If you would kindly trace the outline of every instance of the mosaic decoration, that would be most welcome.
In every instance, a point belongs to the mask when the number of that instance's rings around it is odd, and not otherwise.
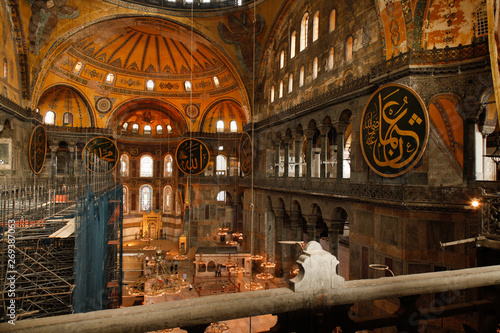
[[[251,173],[252,169],[252,140],[250,136],[247,132],[244,132],[241,137],[239,147],[239,153],[240,165],[243,176],[247,176]]]
[[[106,173],[112,170],[116,165],[119,159],[119,154],[118,149],[114,142],[110,139],[105,137],[97,137],[90,140],[85,146],[82,153],[82,158],[87,169],[92,172],[97,173]]]
[[[199,110],[200,104],[183,104],[183,107],[184,105],[186,115],[192,120],[196,120],[199,115]]]
[[[43,168],[45,160],[47,149],[47,137],[45,129],[42,125],[37,125],[34,129],[31,135],[29,147],[29,161],[31,170],[36,174],[39,174]]]
[[[362,151],[365,161],[374,172],[383,177],[397,177],[411,170],[420,159],[427,144],[429,132],[429,120],[428,113],[420,97],[412,90],[405,86],[397,84],[391,84],[379,88],[372,96],[366,106],[362,117],[360,130]]]
[[[262,15],[260,13],[254,18],[243,11],[239,19],[236,15],[228,15],[228,26],[220,22],[218,26],[218,31],[221,38],[225,43],[234,45],[239,63],[249,78],[251,78],[254,61],[260,58],[260,53],[261,47],[259,42],[253,40],[262,34],[265,28],[265,21]],[[255,60],[253,49],[254,45],[255,43]]]
[[[198,174],[204,171],[208,165],[209,161],[210,154],[206,145],[202,141],[195,139],[186,139],[181,142],[177,148],[176,153],[176,161],[177,165],[182,172],[193,175]]]
[[[95,106],[97,111],[101,113],[107,113],[112,110],[113,102],[110,98],[106,97],[100,97],[96,99]]]

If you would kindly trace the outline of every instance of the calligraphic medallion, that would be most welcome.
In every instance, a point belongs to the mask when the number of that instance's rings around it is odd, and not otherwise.
[[[119,152],[117,147],[114,142],[110,139],[105,137],[95,137],[87,142],[82,152],[82,158],[87,169],[92,172],[97,173],[106,173],[112,170],[116,165],[119,159]]]
[[[248,132],[244,132],[240,138],[239,151],[239,155],[241,171],[243,176],[246,176],[250,174],[252,170],[252,139]]]
[[[427,145],[429,129],[429,120],[427,110],[420,97],[412,90],[405,86],[397,84],[391,84],[379,88],[372,96],[366,106],[362,116],[360,130],[362,152],[365,160],[373,171],[383,177],[397,177],[411,170],[420,159]]]
[[[176,150],[176,161],[177,165],[182,172],[193,175],[198,174],[204,171],[209,164],[209,160],[210,154],[206,145],[202,141],[195,139],[186,139],[181,141]]]
[[[43,125],[39,125],[34,128],[31,135],[29,147],[29,162],[31,170],[36,174],[39,174],[43,168],[46,156],[47,148],[47,137],[45,129]]]

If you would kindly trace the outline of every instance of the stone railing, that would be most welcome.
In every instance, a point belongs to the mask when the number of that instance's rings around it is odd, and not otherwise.
[[[173,1],[161,0],[133,0],[135,1],[123,0],[129,2],[136,4],[138,3],[147,6],[151,7],[155,7],[163,9],[182,9],[189,10],[193,9],[198,10],[206,10],[228,8],[246,4],[251,2],[251,0],[212,0],[209,2],[203,2],[200,0],[194,0],[190,2],[182,0]]]
[[[370,74],[371,78],[374,78],[392,71],[411,65],[434,65],[445,64],[478,58],[479,57],[488,55],[489,51],[487,42],[481,42],[464,46],[460,45],[456,47],[446,47],[442,49],[435,48],[428,50],[410,50],[397,56],[387,60],[371,68]]]
[[[79,127],[65,126],[61,126],[45,125],[46,130],[52,132],[65,132],[78,133],[93,134],[110,135],[112,134],[112,130],[108,128],[88,127]]]
[[[381,184],[367,184],[351,183],[346,179],[339,181],[336,179],[324,179],[314,178],[309,180],[303,179],[264,178],[254,179],[254,186],[257,188],[300,193],[311,193],[327,195],[334,197],[363,201],[364,200],[377,201],[393,205],[410,206],[416,205],[428,208],[428,205],[462,205],[466,206],[470,205],[472,198],[479,198],[481,194],[480,188],[452,187],[438,187],[424,186]]]

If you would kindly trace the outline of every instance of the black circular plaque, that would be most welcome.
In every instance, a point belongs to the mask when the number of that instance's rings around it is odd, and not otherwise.
[[[239,151],[239,155],[241,171],[243,176],[246,176],[250,174],[252,170],[252,140],[250,135],[245,131],[240,138]]]
[[[119,154],[118,149],[114,142],[110,139],[105,137],[95,137],[89,141],[85,146],[82,153],[82,157],[86,167],[92,172],[99,173],[106,173],[112,170],[116,165],[119,159]]]
[[[210,155],[207,147],[202,141],[195,139],[186,139],[181,142],[177,148],[176,153],[176,162],[180,170],[185,173],[193,175],[198,174],[204,171],[208,165]]]
[[[35,174],[39,174],[43,168],[46,156],[47,148],[47,137],[45,129],[42,125],[37,125],[34,129],[31,135],[29,149],[29,159],[30,167]]]
[[[383,177],[397,177],[409,171],[420,159],[428,142],[429,124],[428,112],[420,97],[412,90],[405,86],[397,84],[391,84],[379,88],[372,96],[366,106],[362,116],[360,128],[361,144],[364,159],[372,170]]]

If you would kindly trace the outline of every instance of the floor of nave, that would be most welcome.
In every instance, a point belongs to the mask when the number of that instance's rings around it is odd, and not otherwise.
[[[192,298],[204,297],[208,294],[213,294],[249,291],[244,287],[250,283],[250,277],[242,274],[227,276],[215,277],[215,272],[212,276],[194,277],[194,264],[193,264],[195,249],[189,250],[189,259],[179,262],[176,273],[175,268],[173,274],[177,273],[179,277],[183,277],[184,272],[187,276],[186,281],[193,285],[193,289],[183,288],[180,293],[163,295],[154,297],[148,296],[142,297],[130,296],[126,287],[123,291],[123,306],[125,307],[140,304],[150,304],[180,300]],[[137,277],[142,265],[142,261],[129,258],[134,258],[135,254],[143,252],[142,248],[146,246],[156,247],[164,251],[169,250],[169,254],[165,255],[166,267],[168,273],[174,256],[178,254],[177,243],[172,241],[164,240],[155,240],[148,242],[135,240],[124,242],[124,284],[130,283]],[[230,329],[224,332],[242,333],[263,332],[267,332],[277,323],[277,317],[272,315],[265,315],[249,318],[245,318],[223,321]],[[272,279],[267,281],[267,288],[276,288],[288,286],[288,283],[279,281],[279,279]],[[186,331],[176,327],[172,332],[177,333]],[[155,254],[153,250],[146,253],[150,257]],[[266,282],[253,279],[256,282],[261,282],[264,287]],[[199,289],[201,286],[203,290],[200,297]]]

